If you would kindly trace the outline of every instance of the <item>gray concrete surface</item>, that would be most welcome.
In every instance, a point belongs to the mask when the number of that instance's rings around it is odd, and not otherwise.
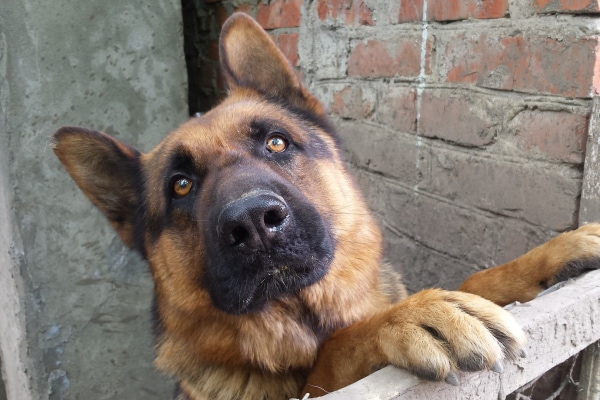
[[[0,400],[7,400],[6,393],[4,382],[1,371],[2,371],[2,361],[0,356]]]
[[[147,2],[91,0],[74,3],[69,1],[4,0],[0,4],[0,168],[0,353],[7,371],[7,391],[9,400],[44,399],[165,399],[172,394],[172,384],[153,371],[150,327],[151,281],[146,265],[125,249],[103,218],[87,201],[64,171],[50,149],[48,138],[61,125],[81,125],[111,133],[143,150],[149,150],[167,132],[186,119],[186,75],[183,55],[180,2],[173,0],[154,0]]]

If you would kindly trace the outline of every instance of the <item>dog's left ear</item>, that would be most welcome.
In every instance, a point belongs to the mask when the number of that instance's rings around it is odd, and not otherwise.
[[[92,203],[104,214],[125,244],[131,248],[135,245],[133,235],[136,214],[139,202],[141,180],[140,153],[133,148],[104,133],[77,127],[62,127],[52,137],[53,150],[69,174]]]
[[[220,39],[220,62],[225,81],[229,89],[241,87],[255,90],[267,96],[285,100],[298,107],[305,108],[320,115],[325,115],[323,106],[307,91],[298,78],[289,62],[262,27],[249,16],[243,13],[234,13],[225,23],[222,29]]]

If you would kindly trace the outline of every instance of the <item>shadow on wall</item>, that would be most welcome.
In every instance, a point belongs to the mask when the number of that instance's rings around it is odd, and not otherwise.
[[[5,387],[2,375],[2,361],[0,357],[0,400],[7,400],[6,394]]]

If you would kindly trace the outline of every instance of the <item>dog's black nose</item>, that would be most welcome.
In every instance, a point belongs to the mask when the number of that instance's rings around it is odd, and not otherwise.
[[[288,206],[282,197],[270,191],[261,190],[247,193],[226,205],[218,217],[219,240],[223,245],[237,248],[241,251],[251,253],[259,250],[268,251],[274,242],[282,233],[285,228],[289,223],[290,218]]]

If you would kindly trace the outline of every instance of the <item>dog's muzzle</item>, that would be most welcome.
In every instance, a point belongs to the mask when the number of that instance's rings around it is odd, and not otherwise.
[[[255,190],[244,194],[224,207],[218,218],[217,226],[219,239],[223,247],[235,249],[245,254],[251,254],[258,251],[267,252],[271,249],[273,244],[283,235],[292,218],[289,208],[285,200],[276,193],[265,190]]]

